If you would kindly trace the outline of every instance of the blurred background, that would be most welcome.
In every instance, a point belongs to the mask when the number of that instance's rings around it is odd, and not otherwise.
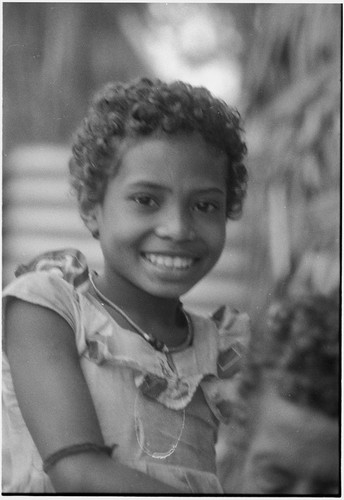
[[[339,240],[340,228],[341,32],[342,8],[339,4],[131,3],[3,3],[3,286],[10,281],[17,265],[46,250],[74,246],[85,253],[92,268],[99,269],[100,253],[97,243],[83,226],[68,185],[67,168],[72,134],[84,116],[93,92],[108,80],[125,80],[140,76],[157,76],[169,81],[179,79],[207,87],[214,93],[239,109],[245,124],[250,176],[249,189],[243,216],[239,222],[228,222],[227,247],[213,272],[184,297],[184,302],[195,311],[207,314],[225,303],[248,312],[256,329],[260,328],[266,307],[272,294],[314,289],[328,293],[339,287],[340,269]]]

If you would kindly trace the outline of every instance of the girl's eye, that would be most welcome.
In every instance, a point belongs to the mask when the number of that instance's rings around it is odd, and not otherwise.
[[[152,198],[151,196],[147,195],[135,195],[137,196],[133,196],[133,200],[139,205],[144,207],[153,208],[157,207],[158,205],[157,201]]]
[[[208,214],[217,211],[219,208],[218,204],[214,203],[215,202],[203,201],[199,201],[194,206],[196,211]]]

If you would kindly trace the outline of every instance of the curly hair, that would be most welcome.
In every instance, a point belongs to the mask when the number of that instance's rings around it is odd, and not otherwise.
[[[267,373],[273,374],[273,382],[280,396],[291,401],[320,411],[330,417],[339,417],[339,379],[340,375],[339,358],[340,317],[338,296],[330,297],[312,294],[301,297],[287,298],[271,305],[268,315],[267,329],[260,338],[253,339],[249,349],[240,390],[241,399],[249,400],[251,394],[255,393],[262,382],[263,375]]]
[[[246,146],[241,136],[243,130],[239,113],[219,99],[213,97],[209,91],[202,87],[197,87],[178,81],[168,84],[156,79],[141,78],[128,83],[110,82],[96,94],[85,119],[76,133],[72,149],[73,154],[69,164],[72,186],[77,196],[81,216],[96,204],[103,201],[108,178],[116,173],[121,157],[121,144],[127,139],[136,139],[151,135],[199,132],[206,142],[224,152],[228,159],[227,182],[227,217],[233,219],[240,216],[247,185],[247,171],[243,161],[247,151]]]

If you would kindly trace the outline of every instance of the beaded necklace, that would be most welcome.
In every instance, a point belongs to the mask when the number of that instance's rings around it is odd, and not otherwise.
[[[156,349],[160,351],[165,353],[169,353],[178,352],[183,350],[191,344],[193,337],[193,330],[191,321],[186,311],[182,307],[181,309],[187,322],[188,330],[186,338],[181,344],[175,347],[169,347],[162,341],[157,339],[152,335],[146,332],[139,327],[119,306],[114,303],[103,294],[100,291],[95,284],[91,273],[89,273],[89,279],[96,294],[100,300],[100,302],[103,307],[107,305],[113,309],[123,317],[134,329],[140,336]]]

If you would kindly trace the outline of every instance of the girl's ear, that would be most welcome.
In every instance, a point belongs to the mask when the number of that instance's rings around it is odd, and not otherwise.
[[[81,216],[87,228],[88,228],[92,235],[95,239],[99,239],[99,233],[98,216],[99,206],[97,205],[90,209],[86,212],[82,213]]]

